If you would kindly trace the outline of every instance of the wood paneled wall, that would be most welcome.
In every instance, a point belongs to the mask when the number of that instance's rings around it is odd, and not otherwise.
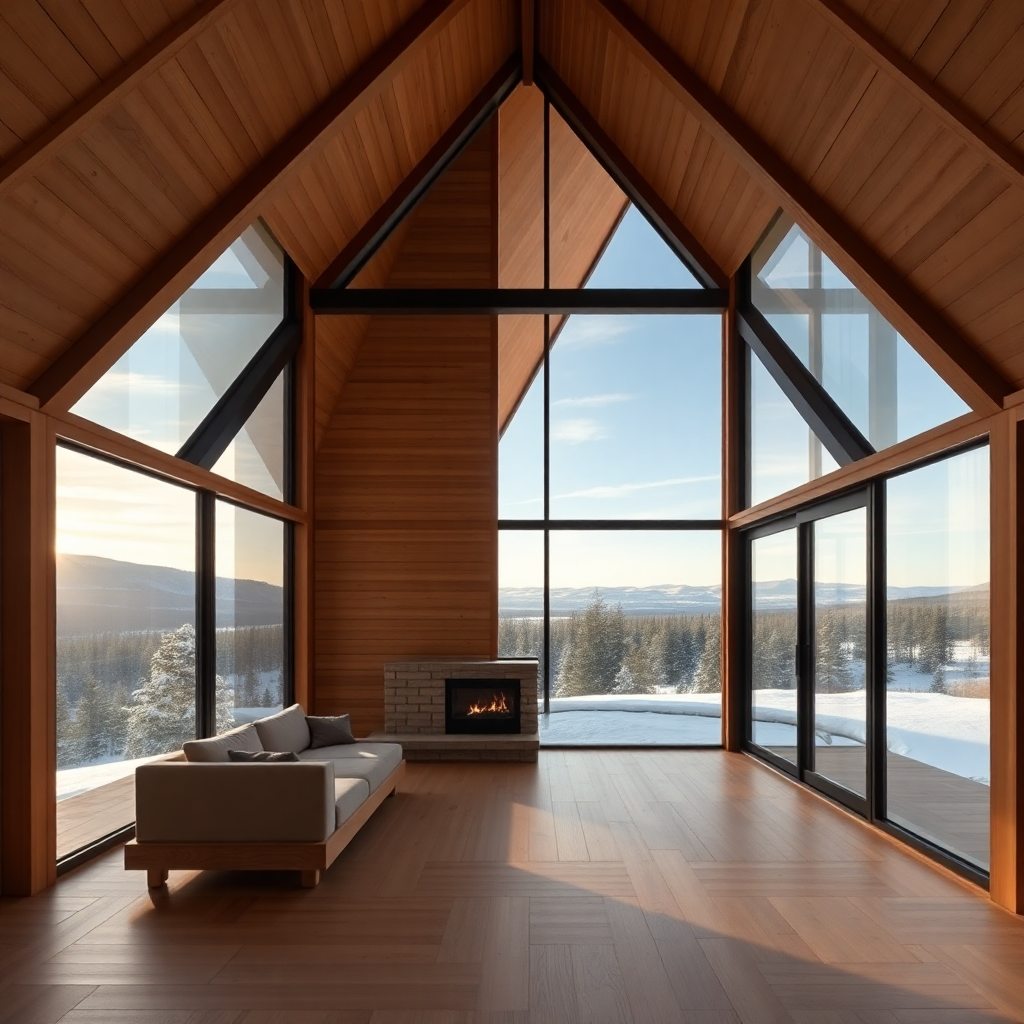
[[[371,320],[318,450],[316,463],[315,580],[316,628],[315,705],[319,713],[350,713],[359,734],[383,728],[383,662],[417,655],[492,656],[496,653],[497,589],[497,330],[495,317],[376,317]],[[496,285],[496,172],[492,121],[440,179],[414,212],[388,283],[408,287],[467,287]]]

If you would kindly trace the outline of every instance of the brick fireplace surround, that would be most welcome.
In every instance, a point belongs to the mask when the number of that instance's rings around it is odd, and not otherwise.
[[[539,747],[537,686],[538,662],[534,659],[485,660],[435,658],[388,663],[384,665],[385,704],[385,731],[375,737],[401,743],[408,761],[536,761]],[[520,679],[521,733],[516,735],[450,735],[445,733],[445,679]]]

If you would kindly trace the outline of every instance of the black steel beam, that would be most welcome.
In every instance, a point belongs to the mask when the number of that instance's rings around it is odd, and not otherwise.
[[[243,427],[269,389],[298,349],[302,338],[301,324],[286,319],[274,332],[228,389],[177,453],[177,457],[206,469],[212,469],[233,439]]]
[[[876,452],[873,447],[760,312],[749,301],[749,260],[739,272],[739,305],[737,323],[740,336],[760,359],[773,378],[822,443],[839,465],[848,465]]]
[[[332,288],[310,290],[310,307],[317,315],[425,315],[579,314],[706,313],[722,313],[728,305],[728,292],[717,289],[498,289],[488,288],[466,289],[357,289]]]
[[[702,285],[708,289],[727,288],[728,276],[685,227],[671,208],[646,181],[557,74],[542,57],[538,57],[535,72],[537,83],[556,110],[612,178],[623,190],[633,205],[637,207],[679,259]]]
[[[538,531],[546,529],[554,531],[634,531],[657,530],[667,531],[680,530],[695,531],[706,530],[711,531],[723,529],[723,521],[716,519],[669,519],[665,520],[643,519],[616,520],[593,519],[539,519],[533,520],[499,519],[497,528],[504,530]]]
[[[433,146],[381,207],[350,241],[316,282],[316,287],[343,287],[352,281],[401,221],[407,216],[440,176],[457,157],[520,81],[522,70],[518,58],[512,57],[501,68]]]

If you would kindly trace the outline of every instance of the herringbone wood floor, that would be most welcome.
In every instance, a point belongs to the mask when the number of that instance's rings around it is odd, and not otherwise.
[[[38,898],[0,901],[0,1022],[137,1022],[148,1024],[520,1024],[546,1022],[908,1024],[1019,1020],[1024,1003],[1024,922],[992,906],[985,896],[918,859],[872,830],[743,756],[714,752],[547,752],[537,765],[413,765],[397,797],[385,803],[314,891],[300,890],[295,876],[172,872],[169,892],[150,896],[143,875],[123,872],[120,849],[71,874]]]

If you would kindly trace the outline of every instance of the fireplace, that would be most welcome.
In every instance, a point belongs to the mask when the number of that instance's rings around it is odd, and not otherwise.
[[[445,733],[450,734],[519,734],[521,730],[520,705],[520,679],[445,679]]]

